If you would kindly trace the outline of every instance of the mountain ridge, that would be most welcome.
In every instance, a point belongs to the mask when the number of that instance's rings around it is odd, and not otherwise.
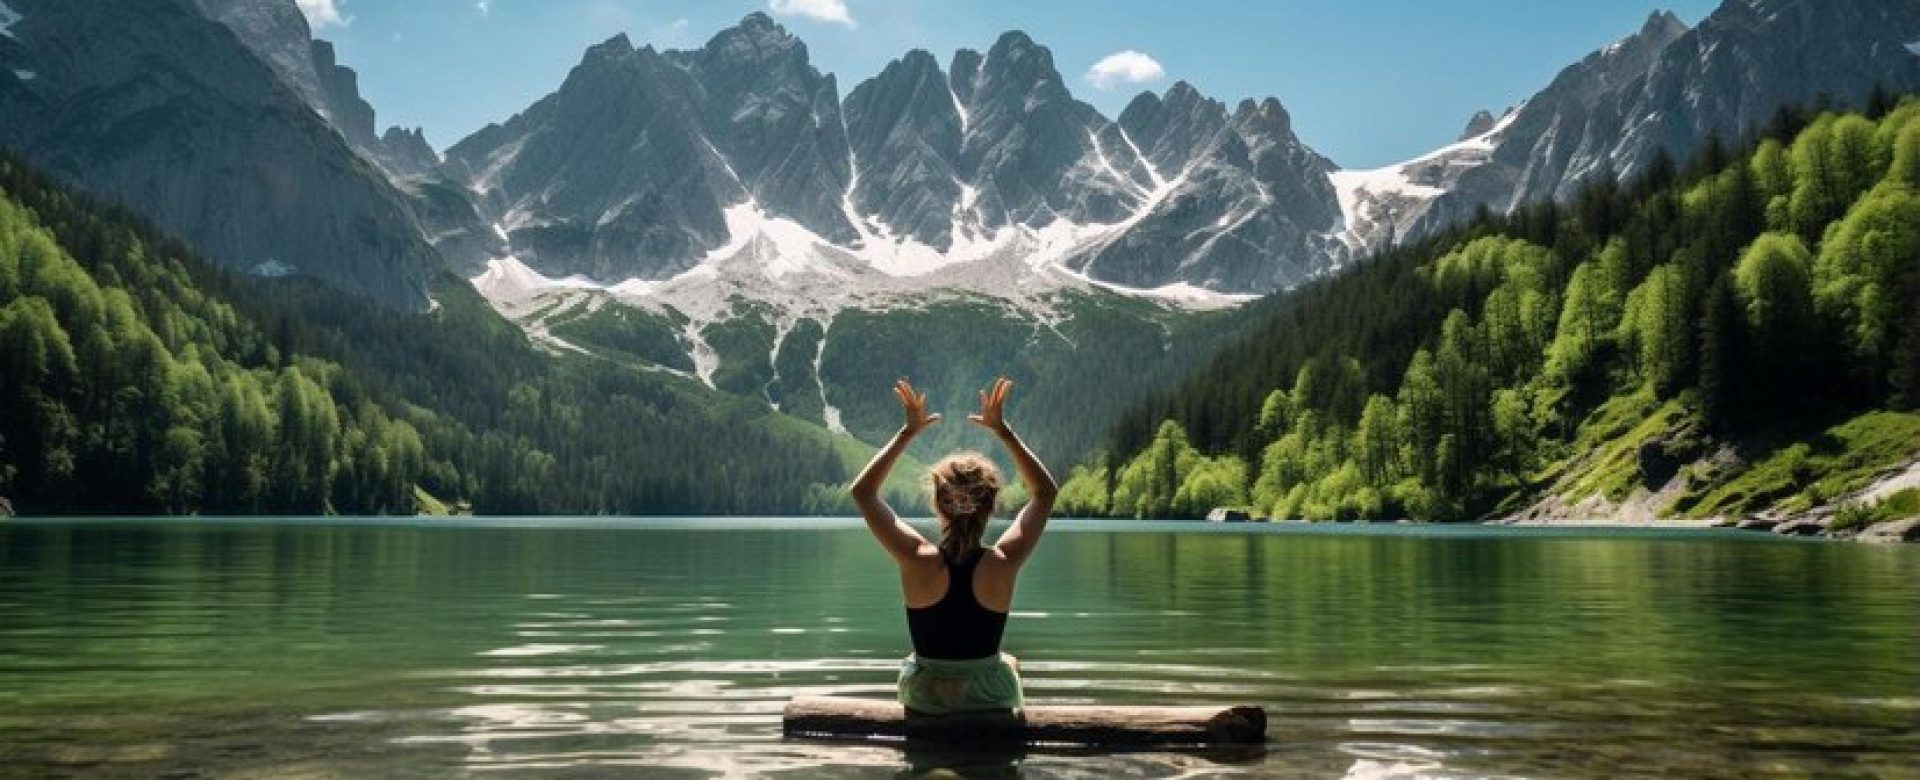
[[[861,270],[838,261],[850,255],[867,260],[865,279],[886,288],[884,277],[951,270],[1027,239],[1073,245],[1056,255],[1058,276],[1142,289],[1177,287],[1236,294],[1269,292],[1304,280],[1320,270],[1306,259],[1270,264],[1260,250],[1226,253],[1214,229],[1179,250],[1183,263],[1158,268],[1142,258],[1176,239],[1143,232],[1121,243],[1110,236],[1133,232],[1169,182],[1118,124],[1071,95],[1048,50],[1022,31],[1004,32],[985,52],[957,49],[944,71],[930,51],[909,51],[839,99],[836,81],[810,64],[804,43],[762,13],[754,13],[695,50],[659,52],[620,35],[590,48],[559,88],[504,123],[490,125],[449,147],[445,158],[511,238],[515,259],[547,277],[579,276],[611,285],[631,280],[662,282],[718,260],[714,253],[742,240],[731,228],[748,220],[727,215],[745,205],[763,219],[788,220],[806,231],[787,246],[810,255],[801,265]],[[1323,251],[1330,242],[1304,238],[1333,232],[1339,213],[1330,187],[1292,187],[1283,199],[1264,193],[1289,165],[1270,155],[1260,162],[1281,171],[1256,171],[1251,151],[1289,150],[1303,166],[1331,166],[1294,136],[1284,109],[1270,99],[1242,105],[1230,118],[1219,104],[1215,124],[1234,127],[1236,137],[1187,139],[1184,156],[1215,154],[1207,179],[1189,183],[1175,205],[1251,235],[1253,246],[1298,253]],[[597,171],[574,171],[545,146],[599,146]],[[648,243],[621,236],[624,203],[663,207],[647,214]],[[644,157],[653,174],[607,175]],[[627,114],[655,107],[666,116],[637,121]],[[567,200],[582,187],[605,192],[577,203]],[[787,124],[752,125],[755,110]],[[1267,239],[1276,230],[1289,232],[1283,242]],[[606,71],[605,82],[583,76]]]

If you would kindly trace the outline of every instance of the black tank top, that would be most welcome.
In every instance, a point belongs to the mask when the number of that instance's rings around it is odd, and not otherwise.
[[[960,559],[946,559],[949,581],[945,596],[933,605],[921,608],[907,607],[908,626],[915,654],[921,657],[940,660],[972,660],[998,655],[1008,613],[994,611],[979,603],[974,594],[973,575],[983,557],[981,550],[976,550]]]

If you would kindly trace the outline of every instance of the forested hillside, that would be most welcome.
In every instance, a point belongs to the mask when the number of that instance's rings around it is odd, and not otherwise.
[[[1785,111],[1739,151],[1713,142],[1684,168],[1662,158],[1632,184],[1598,184],[1567,204],[1545,203],[1502,218],[1484,215],[1446,234],[1390,252],[1296,294],[1184,386],[1134,411],[1110,438],[1105,456],[1075,469],[1062,500],[1072,513],[1188,517],[1221,505],[1244,505],[1277,518],[1447,520],[1505,515],[1543,506],[1602,508],[1637,500],[1657,515],[1733,516],[1769,510],[1804,510],[1843,501],[1920,450],[1920,371],[1920,102],[1878,98],[1866,115]]]
[[[591,359],[557,359],[535,351],[464,284],[450,278],[436,290],[437,308],[425,315],[397,312],[298,280],[233,280],[134,218],[60,189],[10,158],[0,161],[0,490],[21,513],[412,513],[460,503],[488,513],[582,512],[729,513],[843,510],[840,486],[867,453],[858,443],[679,378],[636,372]]]

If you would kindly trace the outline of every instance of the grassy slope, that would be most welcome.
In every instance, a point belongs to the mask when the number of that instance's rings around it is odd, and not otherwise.
[[[1797,512],[1832,508],[1847,501],[1888,472],[1907,465],[1920,449],[1920,414],[1876,410],[1836,422],[1807,424],[1794,429],[1758,432],[1728,442],[1701,438],[1698,409],[1686,398],[1660,402],[1645,392],[1610,399],[1584,422],[1569,454],[1544,470],[1501,509],[1511,511],[1525,501],[1553,498],[1571,506],[1596,497],[1617,506],[1644,493],[1657,492],[1675,475],[1685,480],[1678,493],[1652,507],[1662,517],[1698,519],[1745,516],[1771,510]]]

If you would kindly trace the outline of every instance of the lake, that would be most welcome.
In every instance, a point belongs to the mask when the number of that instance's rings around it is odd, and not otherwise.
[[[1321,527],[1058,521],[1022,576],[1005,646],[1021,657],[1031,703],[1263,704],[1272,718],[1264,755],[1106,754],[950,755],[782,740],[778,711],[796,693],[888,697],[907,639],[894,570],[856,520],[323,520],[0,522],[0,775],[24,777],[632,777],[810,775],[893,777],[949,766],[974,776],[1580,777],[1805,775],[1920,776],[1920,549],[1790,540],[1738,532],[1648,532],[1423,526]]]

